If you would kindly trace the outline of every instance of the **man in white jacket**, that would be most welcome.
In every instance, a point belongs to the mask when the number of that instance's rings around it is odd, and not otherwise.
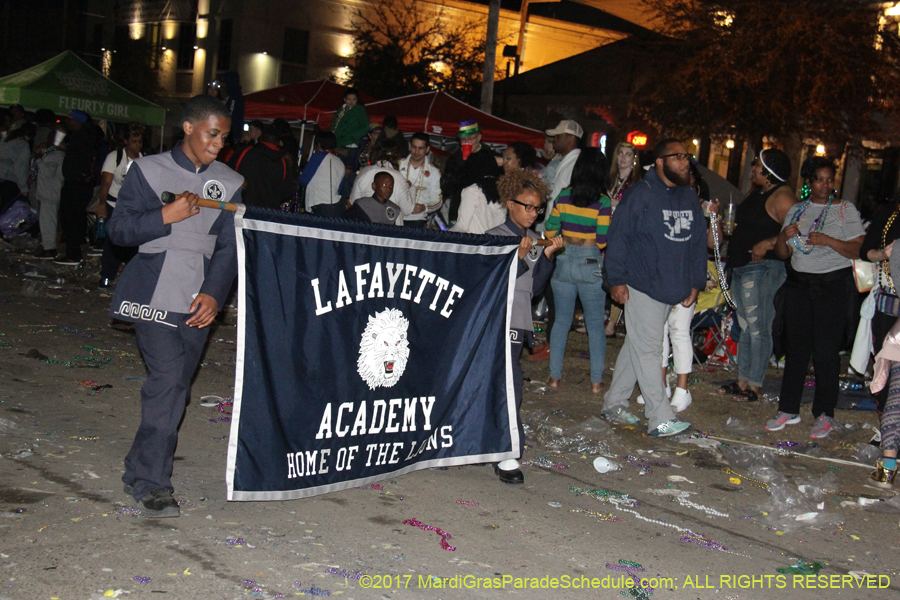
[[[410,152],[409,156],[400,162],[399,169],[406,181],[414,207],[413,213],[404,218],[404,225],[414,227],[425,227],[431,214],[440,209],[442,202],[441,190],[440,185],[441,171],[429,161],[429,136],[421,132],[413,134],[409,144]],[[420,205],[425,209],[418,212],[414,212]]]
[[[553,129],[546,130],[546,134],[553,137],[553,147],[557,154],[562,157],[555,174],[553,185],[546,209],[545,215],[549,215],[552,211],[556,198],[563,189],[569,187],[574,166],[580,153],[579,144],[584,132],[582,128],[575,120],[563,120]]]

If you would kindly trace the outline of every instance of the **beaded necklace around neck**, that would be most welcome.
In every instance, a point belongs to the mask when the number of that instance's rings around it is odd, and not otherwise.
[[[828,213],[836,196],[836,192],[832,192],[824,206],[823,212],[815,219],[806,235],[807,239],[812,232],[821,232],[825,225]],[[797,224],[799,233],[799,226],[802,219],[812,202],[811,191],[806,183],[801,190],[801,197],[805,197],[805,201],[792,220],[790,224]],[[793,246],[802,253],[808,255],[815,249],[806,241],[802,240],[803,233],[791,239]]]

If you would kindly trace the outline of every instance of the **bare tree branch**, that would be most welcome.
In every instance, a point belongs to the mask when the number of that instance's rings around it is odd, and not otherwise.
[[[896,22],[880,23],[878,5],[860,0],[793,0],[785,2],[766,0],[643,0],[663,18],[672,39],[659,43],[657,77],[649,78],[636,94],[637,112],[663,128],[683,133],[725,133],[755,139],[764,136],[808,135],[837,143],[860,137],[882,137],[886,122],[897,119],[897,96],[900,91],[900,43]]]
[[[445,8],[410,0],[375,0],[367,5],[353,10],[351,27],[355,32],[354,52],[349,61],[350,83],[362,91],[381,98],[386,98],[434,90],[443,90],[471,103],[479,98],[484,59],[484,26],[473,21],[453,21]]]

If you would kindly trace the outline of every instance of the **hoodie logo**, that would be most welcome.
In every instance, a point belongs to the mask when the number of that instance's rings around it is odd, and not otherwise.
[[[668,210],[662,210],[664,222],[669,231],[665,236],[668,240],[679,242],[689,241],[691,237],[690,231],[693,220],[693,211],[689,210],[678,211]]]

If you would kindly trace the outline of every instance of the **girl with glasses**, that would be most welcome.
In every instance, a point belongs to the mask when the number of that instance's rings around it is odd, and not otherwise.
[[[517,276],[512,311],[510,317],[510,343],[517,419],[521,431],[519,412],[522,400],[524,376],[519,358],[524,344],[531,345],[533,325],[531,306],[533,296],[542,292],[554,268],[552,260],[553,256],[563,245],[563,239],[554,239],[551,245],[541,248],[534,243],[539,237],[531,228],[542,210],[548,190],[539,176],[531,169],[511,171],[500,178],[496,188],[507,218],[502,224],[487,231],[489,235],[520,237]],[[520,485],[524,480],[517,459],[508,459],[495,465],[495,472],[503,483]],[[521,457],[523,436],[520,436],[517,451]]]

